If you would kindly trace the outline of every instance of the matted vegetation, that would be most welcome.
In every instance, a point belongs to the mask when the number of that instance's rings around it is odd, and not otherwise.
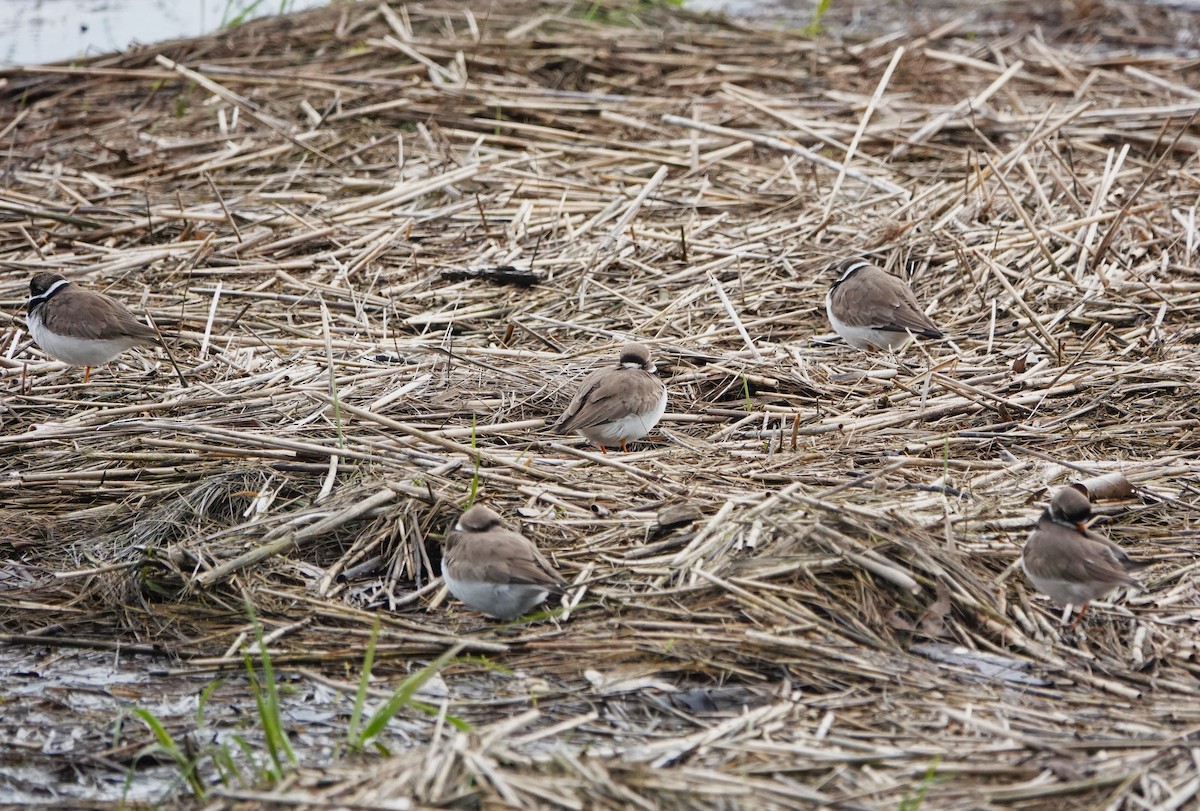
[[[846,43],[654,8],[601,4],[343,5],[79,64],[3,73],[2,307],[0,614],[9,684],[25,684],[72,647],[136,662],[146,679],[107,694],[145,705],[192,674],[246,677],[241,648],[256,637],[242,600],[253,603],[276,677],[355,696],[376,617],[372,695],[386,697],[411,672],[462,644],[429,713],[409,712],[388,756],[306,757],[280,784],[210,785],[207,807],[487,807],[798,808],[1182,808],[1196,803],[1197,676],[1194,508],[1197,492],[1200,131],[1196,65],[1101,4],[1059,29],[1038,18],[967,23]],[[1098,609],[1073,637],[1015,567],[1019,547],[1052,488],[1085,475],[1119,471],[1136,484],[1136,499],[1099,505],[1107,531],[1133,554],[1161,560],[1144,578],[1149,591]],[[437,589],[438,538],[473,492],[537,542],[570,581],[591,581],[559,618],[502,626],[465,609]],[[82,371],[45,360],[29,342],[20,313],[30,274],[47,267],[114,294],[161,326],[187,379],[181,383],[161,350],[129,353],[82,385]],[[630,336],[651,344],[672,397],[662,427],[631,453],[603,455],[547,430],[579,379]],[[829,261],[861,252],[907,277],[948,337],[894,358],[864,356],[830,337],[822,309]],[[0,729],[26,760],[95,779],[127,769],[152,733],[102,717],[66,751],[47,740],[76,731],[75,709],[28,691],[9,697]],[[192,719],[164,714],[163,733],[185,738]]]

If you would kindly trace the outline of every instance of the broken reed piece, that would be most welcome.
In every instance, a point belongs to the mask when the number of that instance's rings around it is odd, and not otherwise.
[[[658,510],[657,517],[657,528],[661,530],[681,526],[692,523],[703,517],[703,512],[697,505],[685,502],[665,505]]]
[[[1132,485],[1123,473],[1115,472],[1085,479],[1068,485],[1084,495],[1092,502],[1103,500],[1129,498],[1135,493]]]

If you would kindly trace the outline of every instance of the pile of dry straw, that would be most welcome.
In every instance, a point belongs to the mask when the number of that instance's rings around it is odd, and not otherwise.
[[[314,662],[351,689],[374,616],[384,622],[376,671],[384,685],[461,640],[478,655],[446,670],[446,709],[476,726],[468,737],[418,715],[423,732],[386,761],[306,768],[272,795],[332,807],[375,807],[399,797],[456,807],[894,807],[923,795],[934,808],[1182,808],[1196,803],[1197,598],[1191,509],[1197,497],[1200,132],[1196,57],[1104,5],[1079,6],[1070,20],[963,18],[905,33],[846,42],[662,10],[606,4],[383,4],[334,7],[78,64],[1,73],[4,168],[0,198],[0,512],[0,627],[11,645],[127,645],[198,669],[241,660],[220,655],[248,629],[243,597],[262,615],[279,667]],[[1013,562],[1050,488],[1116,470],[1136,484],[1135,498],[1097,505],[1112,536],[1134,555],[1159,558],[1143,593],[1096,611],[1080,638],[1061,636],[1057,608],[1036,596]],[[600,578],[561,619],[517,626],[490,624],[437,589],[439,536],[474,491],[543,548],[569,580]],[[161,350],[127,354],[82,386],[80,370],[45,361],[22,329],[28,276],[47,267],[114,294],[161,326],[187,380],[183,386]],[[630,336],[651,344],[672,398],[660,430],[628,454],[600,454],[547,430],[580,378]],[[909,280],[949,339],[920,345],[898,360],[858,353],[830,337],[822,307],[829,261],[865,252]],[[273,807],[263,795],[230,787],[216,807]]]

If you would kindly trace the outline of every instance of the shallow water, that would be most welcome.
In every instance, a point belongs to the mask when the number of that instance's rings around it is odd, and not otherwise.
[[[41,805],[56,801],[156,803],[187,794],[178,769],[164,754],[146,752],[154,738],[133,709],[146,708],[188,752],[198,754],[205,783],[217,784],[208,753],[223,745],[235,753],[234,736],[240,737],[265,758],[265,749],[251,688],[244,672],[234,669],[224,674],[178,672],[182,664],[148,656],[40,646],[0,647],[0,782],[0,804]],[[343,745],[354,696],[288,670],[279,673],[281,712],[300,766],[327,763]],[[422,730],[402,713],[388,725],[387,739],[394,749]],[[446,694],[445,682],[435,675],[420,691],[421,698],[436,701]],[[235,754],[248,784],[253,784],[254,768]],[[218,681],[198,718],[203,692]],[[382,701],[374,696],[368,700],[368,710]]]
[[[0,0],[3,16],[0,32],[0,64],[34,64],[67,60],[122,50],[134,43],[151,43],[167,39],[197,36],[209,33],[254,4],[253,0],[99,0]],[[281,8],[299,10],[325,4],[326,0],[262,0],[249,16],[254,17],[280,13]]]
[[[113,0],[0,0],[4,15],[0,29],[0,65],[49,63],[123,50],[133,43],[151,43],[168,39],[198,36],[213,32],[248,9],[247,18],[324,6],[326,0]],[[880,29],[918,16],[1004,7],[998,0],[936,0],[913,6],[902,4],[881,4],[873,0],[847,0],[832,4],[831,11],[851,28]],[[735,16],[764,18],[804,28],[810,22],[818,0],[684,0],[690,10],[722,12]],[[1200,0],[1147,0],[1147,3],[1200,12]]]

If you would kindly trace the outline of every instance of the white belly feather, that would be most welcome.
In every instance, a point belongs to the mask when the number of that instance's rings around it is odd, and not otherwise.
[[[39,313],[35,312],[29,315],[28,322],[30,333],[43,352],[61,361],[78,366],[97,366],[107,363],[125,351],[142,343],[139,339],[126,337],[111,339],[82,339],[54,333],[47,329],[43,323]]]
[[[832,291],[826,297],[827,316],[834,331],[850,345],[860,350],[869,351],[876,349],[891,351],[899,351],[915,337],[907,332],[876,329],[877,328],[851,326],[840,320],[834,313],[831,305]]]
[[[665,412],[668,397],[665,388],[652,409],[642,414],[632,414],[616,420],[578,429],[579,433],[591,442],[598,445],[612,446],[634,441],[645,437],[660,420]]]
[[[459,600],[473,609],[502,620],[512,620],[522,616],[547,599],[549,591],[541,587],[525,584],[498,584],[454,579],[443,566],[443,579],[451,593]]]

